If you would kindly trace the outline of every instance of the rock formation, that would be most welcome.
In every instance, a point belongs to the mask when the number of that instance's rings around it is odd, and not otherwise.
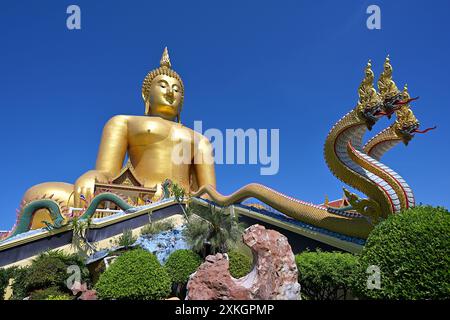
[[[243,242],[251,248],[254,259],[252,271],[247,275],[239,279],[233,278],[229,271],[229,262],[226,254],[209,255],[196,273],[192,274],[187,285],[188,292],[186,300],[242,300],[249,299],[280,300],[295,300],[300,299],[300,286],[298,282],[298,272],[293,252],[285,236],[274,230],[268,230],[257,224],[246,229],[243,235]]]

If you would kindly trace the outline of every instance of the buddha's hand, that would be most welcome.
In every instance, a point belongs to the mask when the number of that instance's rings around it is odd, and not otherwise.
[[[95,185],[95,181],[99,182],[104,183],[108,182],[108,178],[103,172],[92,170],[87,172],[77,179],[75,183],[74,192],[74,203],[75,207],[79,208],[83,207],[88,204],[88,203],[92,198],[94,193]]]

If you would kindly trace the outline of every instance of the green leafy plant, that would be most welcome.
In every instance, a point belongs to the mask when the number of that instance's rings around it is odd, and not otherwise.
[[[315,252],[306,251],[295,256],[298,272],[299,282],[302,289],[302,295],[306,295],[307,298],[313,300],[329,300],[346,299],[350,295],[354,277],[354,271],[357,266],[358,257],[350,253],[332,252],[322,252],[319,250]]]
[[[50,295],[44,300],[72,300],[73,298],[65,294],[62,294],[58,295]]]
[[[376,226],[369,236],[360,257],[355,285],[355,290],[361,298],[376,299],[450,299],[450,212],[442,207],[418,206],[391,216]],[[380,271],[380,289],[370,289],[367,284],[370,275],[367,271],[369,266],[376,266]]]
[[[170,187],[170,191],[172,196],[174,197],[176,202],[181,203],[184,199],[186,195],[184,188],[183,188],[176,183],[172,183]]]
[[[12,267],[7,269],[10,278],[14,279],[12,286],[12,289],[13,293],[11,299],[14,300],[21,300],[27,297],[28,294],[27,289],[27,279],[30,268],[31,267]]]
[[[171,279],[165,268],[161,266],[156,257],[147,251],[138,248],[126,252],[117,258],[105,272],[100,277],[95,287],[100,298],[105,299],[136,300],[162,299],[167,297],[170,292],[171,286]]]
[[[30,296],[31,300],[49,300],[50,297],[57,297],[64,296],[68,298],[66,299],[60,299],[63,300],[69,300],[70,296],[61,291],[59,287],[53,286],[55,287],[50,287],[45,289],[41,289],[31,292]]]
[[[9,282],[10,277],[7,269],[0,268],[0,300],[3,300],[4,298],[5,292]]]
[[[195,272],[202,262],[201,257],[196,253],[191,250],[187,249],[181,249],[173,252],[169,257],[165,265],[166,268],[171,278],[172,282],[177,283],[183,283],[187,282],[190,275]]]
[[[194,251],[201,253],[203,257],[207,254],[206,250],[208,246],[210,251],[213,255],[218,252],[226,252],[230,249],[235,247],[236,243],[240,238],[244,229],[243,225],[238,222],[238,217],[228,213],[222,208],[216,207],[212,205],[204,206],[190,201],[189,208],[190,206],[191,216],[186,225],[186,227],[183,231],[184,238]]]
[[[240,278],[246,275],[252,270],[253,262],[251,258],[244,254],[240,252],[235,250],[232,250],[228,252],[229,264],[229,270],[231,275],[235,278]]]
[[[172,221],[168,220],[163,220],[165,221],[161,221],[151,222],[143,227],[141,230],[141,235],[150,235],[157,234],[164,231],[170,230],[174,228],[174,225]]]
[[[75,265],[79,267],[81,272],[81,281],[89,283],[89,272],[84,263],[84,260],[75,254],[67,254],[61,251],[50,251],[42,253],[32,261],[31,265],[26,267],[12,267],[7,269],[8,277],[14,279],[12,287],[13,292],[12,299],[18,300],[22,300],[33,292],[45,290],[49,288],[58,288],[60,293],[71,293],[65,282],[70,275],[67,271],[67,267]]]
[[[34,260],[30,268],[26,282],[27,286],[27,291],[32,291],[49,287],[56,286],[62,286],[65,280],[68,276],[66,272],[67,268],[66,264],[61,259],[45,254],[41,254]]]
[[[122,234],[116,241],[116,245],[118,246],[122,246],[126,248],[128,248],[130,247],[136,242],[137,238],[136,236],[133,236],[133,233],[131,229],[125,229]]]
[[[171,278],[171,280],[175,287],[175,295],[180,296],[182,291],[184,287],[188,281],[190,275],[196,271],[202,262],[201,257],[196,253],[191,250],[185,249],[181,249],[173,252],[169,257],[165,265],[166,270]]]
[[[87,218],[82,220],[78,217],[73,217],[69,223],[72,229],[73,234],[72,239],[72,245],[80,255],[83,255],[86,259],[91,253],[95,253],[97,251],[94,245],[89,242],[87,235],[92,224],[92,217]]]
[[[190,209],[186,207],[183,202],[185,199],[186,195],[186,191],[180,186],[176,183],[172,183],[170,186],[170,192],[171,194],[174,198],[176,202],[180,205],[186,220],[187,221],[189,221],[190,214],[188,210]]]

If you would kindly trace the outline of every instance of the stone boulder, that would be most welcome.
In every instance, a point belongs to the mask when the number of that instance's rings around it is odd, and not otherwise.
[[[298,282],[298,272],[293,252],[285,236],[275,230],[268,230],[264,227],[256,224],[246,229],[243,235],[243,241],[252,251],[254,259],[252,271],[247,275],[239,279],[233,278],[229,271],[229,262],[226,254],[209,255],[206,260],[190,278],[187,287],[188,292],[186,300],[247,300],[251,299],[272,300],[300,300],[300,286]]]
[[[97,294],[96,290],[90,289],[89,290],[86,283],[75,282],[71,289],[73,295],[76,296],[78,300],[97,300]]]

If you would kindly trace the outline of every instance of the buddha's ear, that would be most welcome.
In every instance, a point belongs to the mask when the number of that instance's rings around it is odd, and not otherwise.
[[[181,123],[181,116],[179,112],[177,115],[177,119],[178,123]]]
[[[148,99],[146,100],[145,101],[145,115],[149,115],[150,113],[150,103]]]

